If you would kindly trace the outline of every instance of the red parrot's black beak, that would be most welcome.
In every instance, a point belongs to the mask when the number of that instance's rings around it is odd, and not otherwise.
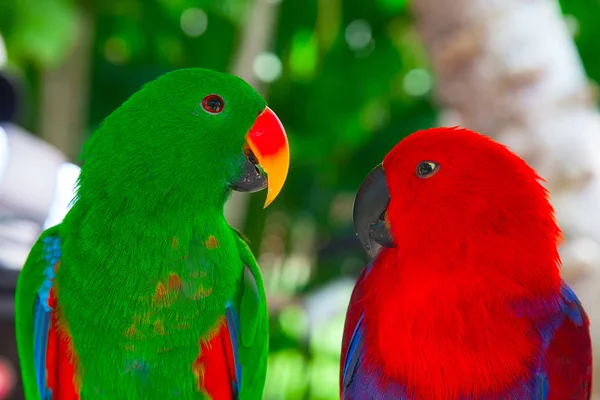
[[[386,178],[382,164],[380,164],[369,173],[361,185],[355,197],[353,209],[353,221],[356,234],[362,245],[371,256],[375,256],[381,246],[391,248],[396,247],[392,236],[386,221],[386,213],[390,198],[389,190],[387,184]]]

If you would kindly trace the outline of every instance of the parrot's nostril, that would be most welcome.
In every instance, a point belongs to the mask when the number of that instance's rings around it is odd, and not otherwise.
[[[257,158],[254,153],[250,150],[249,149],[247,156],[250,162],[254,164],[255,165],[259,164],[259,162]]]
[[[262,175],[262,170],[261,172],[260,164],[257,158],[253,152],[248,147],[245,151],[245,154],[249,161],[252,163],[257,174]]]

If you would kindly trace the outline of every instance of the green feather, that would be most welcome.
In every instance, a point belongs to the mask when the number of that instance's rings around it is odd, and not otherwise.
[[[242,367],[242,373],[241,398],[258,399],[262,397],[267,368],[269,333],[268,311],[264,287],[260,271],[255,259],[241,234],[237,244],[242,259],[247,268],[244,275],[244,287],[241,301],[240,314],[241,345],[239,351],[239,356]]]
[[[82,400],[127,398],[131,399],[202,398],[192,366],[199,354],[200,340],[207,338],[224,315],[226,302],[232,301],[240,313],[241,342],[239,356],[242,372],[240,399],[261,399],[263,391],[268,349],[268,318],[262,278],[255,260],[247,246],[226,222],[223,213],[224,202],[230,193],[229,183],[241,177],[245,136],[265,103],[258,93],[238,77],[200,69],[185,69],[171,72],[146,85],[109,116],[85,146],[76,201],[60,227],[63,258],[53,283],[59,291],[58,306],[77,353]],[[32,265],[23,270],[18,297],[19,341],[25,343],[30,332],[32,292],[36,290],[37,278],[30,277]],[[22,345],[20,349],[28,398],[33,399],[35,381],[29,375],[30,346]],[[226,101],[222,114],[212,115],[202,109],[201,100],[214,92]],[[248,266],[256,285],[249,285],[243,265]]]
[[[240,231],[234,227],[231,227],[231,228],[242,240],[245,244],[249,246],[251,244],[249,239],[248,239],[246,235],[245,235]]]

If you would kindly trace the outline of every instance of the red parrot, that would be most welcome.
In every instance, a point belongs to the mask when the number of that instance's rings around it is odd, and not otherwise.
[[[591,395],[591,344],[588,319],[576,295],[560,276],[561,263],[557,247],[562,237],[547,193],[535,171],[504,146],[483,135],[461,128],[435,128],[414,133],[399,143],[367,177],[356,195],[353,214],[356,233],[366,250],[375,256],[359,277],[349,304],[343,338],[340,377],[341,399],[458,400],[589,400]]]

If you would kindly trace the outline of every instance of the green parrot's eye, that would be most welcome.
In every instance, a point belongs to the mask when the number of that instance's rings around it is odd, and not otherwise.
[[[428,178],[434,175],[439,169],[439,164],[429,161],[423,161],[418,164],[416,169],[416,173],[419,178]]]
[[[202,106],[205,111],[211,114],[218,114],[222,112],[224,108],[224,100],[219,96],[215,94],[212,94],[205,97],[202,101]]]

